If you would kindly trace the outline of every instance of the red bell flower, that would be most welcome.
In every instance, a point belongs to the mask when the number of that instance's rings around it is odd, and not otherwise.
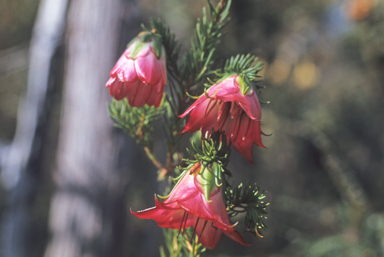
[[[198,235],[200,243],[209,249],[214,249],[220,240],[223,233],[240,244],[248,246],[243,237],[236,231],[231,223],[227,213],[225,204],[222,198],[222,188],[214,186],[209,195],[209,201],[207,201],[204,195],[202,185],[202,177],[198,174],[201,169],[201,164],[197,161],[185,174],[174,188],[165,201],[161,202],[155,197],[156,206],[139,212],[131,212],[134,216],[144,219],[154,219],[160,227],[182,230],[193,226],[194,230],[192,237],[193,238],[195,234]]]
[[[211,133],[212,129],[216,131],[225,132],[227,137],[228,144],[230,141],[234,148],[248,161],[252,164],[253,144],[266,148],[261,141],[261,129],[260,125],[261,115],[261,110],[259,101],[255,91],[247,85],[247,83],[238,75],[234,75],[226,78],[217,84],[213,86],[204,94],[199,97],[180,117],[184,117],[189,114],[183,130],[179,133],[194,132],[201,129],[203,135]]]
[[[139,107],[147,104],[151,106],[159,107],[162,99],[165,86],[167,83],[167,77],[165,51],[162,45],[155,39],[153,35],[148,32],[142,32],[139,36],[132,41],[110,72],[110,78],[106,84],[109,89],[109,93],[118,101],[126,97],[130,105],[135,107]]]

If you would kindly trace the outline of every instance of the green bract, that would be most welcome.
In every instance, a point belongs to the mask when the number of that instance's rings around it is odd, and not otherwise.
[[[131,47],[130,57],[133,59],[135,59],[142,49],[147,46],[147,43],[146,43],[142,41],[138,38],[134,41],[133,41],[129,47]]]

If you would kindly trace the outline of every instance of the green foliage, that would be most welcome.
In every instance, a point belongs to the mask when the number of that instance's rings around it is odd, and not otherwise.
[[[221,180],[222,178],[222,173],[226,173],[228,175],[232,175],[224,167],[228,160],[229,154],[229,149],[226,138],[225,133],[213,132],[210,137],[205,137],[199,141],[201,147],[196,146],[195,141],[191,141],[191,143],[193,150],[186,149],[190,154],[194,156],[194,160],[184,159],[188,166],[184,168],[179,168],[185,170],[189,170],[195,163],[200,162],[201,166],[199,182],[204,192],[205,199],[210,202],[209,197],[212,190],[216,187],[222,186]]]
[[[255,185],[251,186],[241,184],[236,187],[231,187],[229,183],[225,183],[226,187],[225,191],[223,192],[225,201],[227,206],[228,213],[230,217],[234,217],[240,213],[247,213],[244,221],[247,231],[262,237],[261,229],[266,229],[267,227],[262,219],[266,219],[266,207],[270,204],[264,202],[265,194],[264,192],[260,192],[260,188]]]
[[[196,257],[200,257],[201,254],[206,251],[206,248],[201,245],[198,241],[198,236],[194,232],[193,227],[186,229],[181,233],[177,230],[169,229],[163,229],[163,233],[166,240],[166,247],[168,254],[166,252],[163,246],[160,247],[160,257],[176,257],[181,256]]]
[[[222,173],[226,173],[227,175],[231,176],[230,172],[223,168],[226,163],[227,163],[230,151],[225,134],[226,133],[213,132],[209,139],[206,135],[201,141],[201,147],[196,146],[193,141],[191,143],[193,150],[187,149],[190,154],[194,156],[194,160],[184,159],[184,161],[190,165],[184,169],[189,169],[194,163],[200,162],[202,166],[201,172],[205,172],[206,170],[211,173],[214,177],[215,182],[216,186],[221,186],[220,180],[222,179]],[[208,191],[211,189],[207,188],[206,190]],[[212,186],[214,184],[208,183]],[[207,197],[210,195],[204,195]]]
[[[172,145],[175,145],[180,137],[178,133],[181,129],[182,124],[180,123],[180,119],[178,116],[178,110],[177,101],[173,100],[176,98],[169,97],[169,96],[165,94],[163,106],[166,111],[163,116],[163,128],[165,132],[167,139],[167,144],[169,148],[171,144]],[[171,89],[171,93],[176,92]]]
[[[195,160],[192,161],[188,160],[184,160],[188,163],[192,163],[193,164],[197,162],[201,162],[202,166],[205,167],[213,163],[217,163],[223,166],[227,162],[229,155],[230,149],[228,145],[225,133],[213,132],[210,137],[206,136],[200,140],[201,147],[196,145],[193,140],[191,143],[193,150],[187,149],[190,154],[194,156]]]
[[[167,146],[169,155],[172,156],[177,142],[179,138],[177,133],[181,128],[180,119],[178,115],[180,111],[180,103],[183,102],[184,89],[180,79],[179,69],[177,64],[181,47],[178,43],[174,33],[172,33],[169,27],[162,21],[158,19],[150,19],[151,29],[151,33],[154,34],[158,41],[161,41],[166,53],[167,71],[168,77],[169,95],[165,94],[164,102],[163,105],[166,110],[163,116],[163,127],[167,140]],[[144,29],[147,29],[143,26]]]
[[[249,54],[245,55],[239,55],[232,57],[226,61],[225,65],[222,71],[218,70],[214,72],[220,79],[216,82],[211,82],[211,84],[205,84],[205,87],[209,88],[213,85],[227,78],[236,74],[240,76],[243,81],[238,83],[245,85],[239,85],[242,89],[242,93],[244,94],[251,88],[255,87],[255,89],[263,89],[266,87],[256,84],[261,75],[257,74],[263,69],[263,63],[258,61],[258,57]],[[268,103],[270,102],[265,102],[258,100],[262,103]]]
[[[186,54],[182,63],[182,77],[187,85],[192,86],[199,82],[203,77],[210,74],[210,69],[213,62],[212,58],[216,48],[219,43],[222,36],[221,30],[226,25],[229,20],[228,15],[231,4],[231,0],[227,1],[221,1],[215,9],[208,0],[209,8],[208,14],[205,8],[203,10],[203,17],[197,21],[194,36],[191,40],[191,49]]]
[[[139,108],[133,107],[128,104],[127,98],[120,101],[117,101],[113,99],[111,104],[108,105],[109,115],[114,122],[115,127],[122,129],[126,134],[136,139],[137,143],[149,148],[152,149],[153,143],[153,133],[154,129],[153,122],[157,120],[161,117],[165,110],[162,107],[158,108],[151,106],[145,105]]]
[[[262,76],[257,74],[263,69],[263,63],[258,61],[258,57],[253,56],[249,54],[245,55],[240,55],[240,54],[233,57],[226,61],[224,68],[224,74],[229,74],[234,73],[238,74],[242,77],[249,81],[255,81],[257,77],[258,78]]]
[[[167,57],[167,63],[168,63],[172,60],[178,60],[179,52],[180,54],[181,45],[179,44],[178,43],[174,33],[172,33],[169,27],[164,22],[159,19],[152,19],[154,18],[150,19],[150,23],[153,33],[154,31],[155,36],[159,38],[166,51]],[[168,69],[168,70],[172,71],[174,67],[173,68],[171,64],[167,67],[172,69]]]

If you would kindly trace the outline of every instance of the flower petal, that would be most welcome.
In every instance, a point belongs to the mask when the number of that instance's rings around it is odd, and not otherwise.
[[[152,219],[157,217],[161,217],[163,214],[167,212],[167,211],[160,209],[159,209],[156,207],[152,207],[141,211],[135,212],[132,211],[132,209],[130,209],[131,214],[139,218],[146,219]]]
[[[208,106],[208,108],[204,111],[204,115],[202,118],[200,115],[200,121],[201,125],[200,128],[204,136],[207,132],[209,137],[212,132],[212,129],[217,131],[218,127],[217,114],[219,109],[219,105],[216,103],[219,101],[213,100],[209,100],[212,106]]]
[[[198,102],[198,100],[194,103],[197,105],[192,106],[182,115],[179,117],[184,117],[188,111],[190,114],[187,119],[186,123],[182,131],[178,132],[180,133],[184,133],[188,132],[192,133],[202,128],[206,119],[209,123],[209,119],[204,117],[206,112],[207,106],[209,105],[210,101],[209,99],[205,98],[205,100],[199,101],[200,103],[195,103]],[[215,115],[214,113],[210,115]]]
[[[141,87],[141,82],[142,81],[138,80],[137,81],[129,83],[127,83],[128,92],[127,96],[129,104],[133,106],[133,103],[136,96],[138,92],[140,87]]]
[[[252,130],[252,124],[256,121],[253,121],[249,118],[245,112],[242,112],[241,117],[241,122],[239,125],[238,134],[236,138],[236,140],[232,141],[232,145],[246,160],[252,164],[253,164],[252,158],[253,154],[253,146],[252,135],[255,131]]]
[[[245,246],[250,246],[250,244],[246,243],[244,239],[240,233],[238,231],[234,230],[229,230],[227,231],[223,230],[223,233],[230,238],[236,242]]]
[[[165,64],[165,59],[162,59],[158,60],[155,55],[151,50],[149,54],[143,57],[137,58],[135,61],[135,66],[137,74],[143,83],[147,83],[151,85],[155,85],[159,82],[165,77],[166,79]]]
[[[163,98],[163,92],[159,93],[157,93],[154,91],[152,91],[151,95],[148,97],[150,98],[148,98],[146,103],[150,106],[155,106],[157,108],[160,106],[162,98]]]
[[[236,76],[232,76],[217,84],[213,86],[208,90],[208,94],[209,96],[215,98],[213,99],[218,99],[222,101],[229,102],[236,100],[236,95],[242,95],[239,87],[235,82]]]
[[[165,215],[163,215],[162,219],[154,219],[160,227],[164,227],[174,229],[184,229],[192,226],[195,222],[195,218],[194,216],[189,214],[182,210],[179,210],[175,211],[170,211]]]
[[[248,95],[241,97],[236,97],[237,102],[241,107],[247,114],[252,120],[260,121],[261,119],[261,109],[259,101],[257,96],[255,92],[253,90],[252,93],[249,95]]]
[[[127,82],[132,82],[138,79],[138,77],[135,69],[134,60],[133,60],[129,58],[126,61],[122,66],[120,70],[117,73],[117,77],[118,77],[120,81]]]
[[[136,212],[136,213],[130,210],[133,215],[139,218],[146,219],[152,219],[157,222],[158,226],[173,229],[179,229],[182,222],[183,228],[187,228],[193,225],[195,221],[195,217],[193,215],[187,216],[184,210],[166,210],[160,209],[156,207],[151,208]]]
[[[206,100],[207,98],[205,94],[203,94],[182,114],[178,117],[183,118],[194,109]],[[207,102],[206,104],[208,104]]]
[[[196,229],[196,233],[199,237],[199,242],[207,248],[212,250],[216,247],[222,236],[222,232],[221,230],[214,227],[212,222],[209,221],[207,222],[200,221]]]
[[[210,214],[212,218],[211,219],[215,226],[221,229],[225,230],[232,227],[230,220],[227,213],[225,204],[223,200],[222,199],[221,186],[220,189],[218,193],[216,194],[211,194],[210,198],[211,202],[209,202],[205,201],[204,196],[203,194],[200,194],[201,199],[204,207]]]
[[[253,164],[253,144],[251,136],[245,136],[241,137],[238,137],[236,141],[234,142],[232,142],[233,147],[250,163]]]
[[[183,177],[182,177],[180,181],[174,188],[169,196],[163,203],[165,204],[169,204],[174,202],[187,201],[190,199],[195,197],[199,192],[194,183],[194,176],[189,174],[187,171]]]
[[[177,201],[181,208],[183,208],[185,211],[205,220],[213,220],[214,218],[210,212],[208,212],[206,208],[204,208],[201,197],[202,196],[199,192],[199,194],[195,194],[194,197],[187,200],[179,200]]]
[[[255,144],[260,147],[265,148],[267,148],[263,145],[261,137],[261,126],[260,122],[254,121],[252,121],[251,124],[252,135],[252,139],[254,143]]]
[[[158,93],[163,93],[166,83],[163,83],[165,82],[161,80],[156,84],[152,85],[152,89],[154,92],[160,94]]]
[[[118,60],[115,65],[112,69],[110,73],[111,78],[112,77],[116,77],[118,72],[119,72],[124,65],[127,61],[127,59],[128,59],[126,55],[128,50],[127,48],[125,51]]]
[[[109,92],[111,96],[113,96],[116,100],[120,100],[124,98],[126,93],[127,93],[126,90],[125,84],[118,80],[119,79],[110,78],[106,86],[110,88]]]
[[[145,104],[151,93],[152,88],[150,85],[146,84],[141,84],[139,87],[137,92],[134,98],[133,99],[132,103],[129,103],[133,106],[136,107],[140,107]]]

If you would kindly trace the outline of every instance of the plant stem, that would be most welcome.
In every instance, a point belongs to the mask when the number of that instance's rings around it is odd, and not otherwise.
[[[159,162],[155,156],[147,146],[145,146],[144,149],[148,157],[156,167],[160,170],[160,174],[163,173],[168,173],[167,169]]]

